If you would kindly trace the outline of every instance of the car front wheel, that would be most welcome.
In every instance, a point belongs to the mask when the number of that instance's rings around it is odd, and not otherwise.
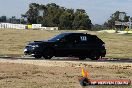
[[[51,59],[54,55],[54,51],[51,49],[46,49],[43,55],[44,58],[47,59]]]

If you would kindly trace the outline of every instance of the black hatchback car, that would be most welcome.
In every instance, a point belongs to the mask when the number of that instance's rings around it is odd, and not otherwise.
[[[48,40],[42,41],[35,41],[31,43],[30,43],[25,47],[24,51],[25,55],[30,55],[36,58],[40,58],[43,57],[46,59],[50,59],[54,56],[59,57],[79,57],[80,60],[85,60],[83,59],[90,58],[92,60],[97,60],[102,57],[105,57],[106,54],[105,43],[95,35],[88,34],[84,33],[62,33],[58,35],[57,35],[54,37]]]

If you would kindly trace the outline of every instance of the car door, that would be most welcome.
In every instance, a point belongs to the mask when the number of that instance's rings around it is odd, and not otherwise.
[[[71,41],[73,41],[71,39],[71,35],[70,34],[68,35],[63,38],[59,40],[55,46],[57,56],[67,56],[71,55],[72,50],[73,52],[72,48],[73,50],[73,45]]]
[[[75,52],[77,56],[80,55],[78,56],[86,55],[87,51],[87,47],[88,49],[87,44],[87,36],[84,34],[80,34],[78,35],[77,36],[77,41],[74,45],[74,48],[76,52]]]
[[[68,36],[68,45],[67,43],[68,49],[68,54],[74,56],[76,56],[77,55],[79,50],[77,49],[79,49],[78,44],[79,40],[79,36],[75,33],[76,34],[70,34],[72,35]]]

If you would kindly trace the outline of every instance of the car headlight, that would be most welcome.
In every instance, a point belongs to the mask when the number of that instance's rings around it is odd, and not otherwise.
[[[32,46],[33,48],[40,47],[38,45],[34,45]]]

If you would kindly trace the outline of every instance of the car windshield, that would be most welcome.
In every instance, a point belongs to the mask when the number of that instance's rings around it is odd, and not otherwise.
[[[69,34],[68,33],[65,33],[57,35],[56,36],[48,40],[49,41],[57,41],[61,39],[65,36]]]

